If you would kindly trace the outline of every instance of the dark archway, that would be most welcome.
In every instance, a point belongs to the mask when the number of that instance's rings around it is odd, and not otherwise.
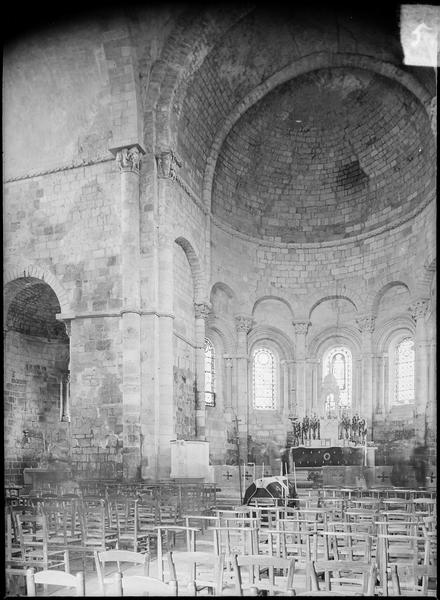
[[[5,480],[12,483],[23,484],[23,468],[47,466],[59,459],[67,460],[69,409],[68,405],[69,369],[69,340],[64,323],[57,320],[56,316],[60,311],[60,304],[54,290],[42,280],[32,277],[21,277],[7,283],[5,287],[4,342],[5,355],[4,370],[4,430]]]

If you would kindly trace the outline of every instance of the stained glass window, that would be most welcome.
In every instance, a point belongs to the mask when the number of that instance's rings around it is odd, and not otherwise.
[[[205,404],[209,406],[215,406],[215,354],[214,347],[211,341],[207,338],[205,338],[205,345],[204,349],[205,359]]]
[[[253,355],[253,405],[255,409],[271,410],[276,408],[276,363],[274,354],[268,348],[258,348]]]
[[[408,337],[402,340],[396,347],[395,359],[394,396],[394,404],[405,404],[414,402],[414,343],[413,339]]]
[[[342,409],[351,407],[352,401],[352,355],[350,350],[345,347],[335,347],[330,349],[324,357],[324,362],[323,377],[329,374],[333,375],[338,385],[339,391],[339,405]]]

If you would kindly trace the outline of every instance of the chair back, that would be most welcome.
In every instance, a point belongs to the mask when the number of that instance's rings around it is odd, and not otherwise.
[[[150,556],[146,552],[145,554],[128,550],[110,549],[112,550],[102,551],[95,550],[94,554],[95,558],[95,562],[100,590],[102,595],[105,595],[105,584],[112,582],[107,578],[105,576],[106,563],[117,563],[118,572],[121,572],[121,564],[141,565],[143,567],[142,574],[144,577],[149,575]]]
[[[243,596],[244,589],[259,590],[264,590],[272,594],[276,592],[286,592],[293,588],[293,581],[295,562],[294,558],[282,558],[273,556],[259,555],[240,555],[234,554],[232,557],[232,563],[236,587],[236,595]],[[244,571],[248,571],[248,577],[246,582],[244,576]],[[275,572],[282,573],[280,577],[276,577]],[[262,576],[263,572],[268,574],[267,578]]]
[[[36,572],[32,567],[26,571],[27,596],[33,597],[37,596],[36,587],[37,584],[49,585],[64,588],[74,588],[76,596],[85,597],[85,588],[84,573],[79,571],[76,575],[56,570],[44,570]]]
[[[185,581],[187,588],[190,584],[196,593],[203,589],[207,588],[210,594],[221,595],[223,588],[224,554],[217,555],[211,552],[196,551],[192,552],[176,551],[170,551],[168,557],[170,579],[178,581],[180,586],[180,581]],[[184,577],[181,576],[184,572]]]
[[[175,581],[164,582],[155,578],[147,576],[127,576],[120,573],[115,573],[113,580],[113,587],[111,595],[120,596],[144,596],[147,594],[161,596],[177,596],[177,582]]]
[[[340,591],[349,595],[358,592],[364,595],[374,596],[377,573],[377,566],[375,561],[365,562],[357,560],[353,561],[341,560],[333,560],[323,561],[309,561],[306,566],[306,587],[307,591],[319,591],[322,585],[318,580],[318,573],[323,571],[325,591]]]

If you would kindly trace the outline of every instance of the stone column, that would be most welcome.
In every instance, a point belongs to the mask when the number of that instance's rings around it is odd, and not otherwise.
[[[416,324],[414,349],[415,353],[415,376],[414,380],[415,388],[415,408],[416,440],[419,445],[425,444],[426,430],[426,417],[429,393],[430,389],[428,375],[429,366],[428,361],[428,350],[429,342],[426,329],[425,317],[427,313],[429,305],[429,300],[425,298],[419,298],[410,307],[411,314]]]
[[[233,369],[233,358],[229,356],[224,356],[225,366],[225,376],[224,399],[224,408],[226,411],[230,411],[232,407],[232,394],[233,396],[232,385],[233,377],[232,373]]]
[[[159,226],[158,253],[158,304],[157,311],[159,319],[159,392],[155,409],[156,467],[155,471],[157,479],[169,477],[171,466],[171,440],[175,439],[175,412],[173,367],[174,363],[173,338],[173,278],[174,244],[173,232],[167,221],[168,210],[174,196],[174,181],[181,163],[176,154],[173,150],[166,150],[156,155],[156,165],[157,169]]]
[[[382,407],[382,414],[386,415],[388,411],[389,401],[389,358],[388,353],[384,353],[382,357],[382,395],[381,399]]]
[[[383,413],[384,399],[384,383],[383,379],[384,371],[384,356],[379,354],[376,358],[376,381],[375,388],[376,392],[375,407],[375,415],[380,415]]]
[[[303,321],[294,321],[293,324],[295,332],[295,341],[296,339],[295,352],[296,378],[296,391],[298,416],[304,416],[307,412],[311,415],[311,399],[308,400],[306,396],[306,338],[308,329],[311,323],[305,320]]]
[[[282,387],[283,391],[283,397],[282,412],[283,416],[289,416],[289,400],[290,392],[289,371],[288,360],[281,360]]]
[[[121,311],[122,327],[122,362],[123,424],[123,469],[124,479],[132,479],[140,475],[141,445],[140,417],[142,410],[140,348],[140,241],[139,180],[141,156],[144,152],[139,145],[135,145],[113,149],[121,176],[121,249],[122,305]]]
[[[237,315],[235,319],[237,335],[237,354],[236,358],[237,378],[237,396],[235,404],[237,408],[237,416],[239,420],[238,427],[240,439],[241,459],[247,462],[247,443],[249,415],[249,405],[251,401],[250,394],[248,389],[249,371],[249,360],[247,342],[247,335],[254,323],[252,317],[245,315]]]
[[[206,320],[210,312],[211,308],[210,304],[206,303],[195,303],[195,341],[196,345],[195,368],[195,407],[196,421],[195,426],[196,434],[196,438],[202,440],[206,440],[206,425],[205,402],[205,356],[204,352],[205,338]]]
[[[359,410],[360,415],[366,418],[368,426],[372,426],[373,412],[373,372],[372,349],[372,335],[375,325],[375,317],[372,315],[362,315],[355,320],[362,337],[361,372],[361,397],[357,399],[356,403]]]
[[[311,360],[309,361],[311,373],[310,377],[311,385],[311,410],[319,416],[321,415],[321,409],[324,409],[319,405],[319,401],[320,391],[321,385],[319,381],[319,362],[315,360]]]

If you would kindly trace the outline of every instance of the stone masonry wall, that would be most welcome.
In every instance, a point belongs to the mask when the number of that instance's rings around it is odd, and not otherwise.
[[[61,373],[56,362],[64,344],[58,341],[49,343],[43,338],[27,336],[14,331],[7,331],[5,339],[4,354],[5,358],[4,369],[4,476],[7,481],[18,484],[23,484],[23,468],[39,466],[46,452],[53,450],[65,459],[68,453],[68,423],[60,421],[60,388],[59,381]],[[24,437],[23,430],[30,432],[28,440]]]

